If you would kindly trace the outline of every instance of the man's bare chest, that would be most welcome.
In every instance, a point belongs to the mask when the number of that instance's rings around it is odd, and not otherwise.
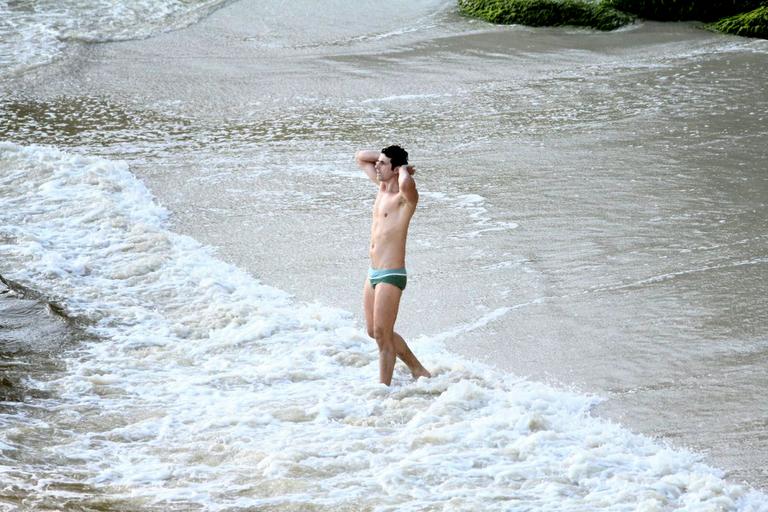
[[[379,219],[390,219],[400,217],[401,212],[405,203],[404,198],[398,194],[379,194],[375,200],[373,212],[374,218]]]

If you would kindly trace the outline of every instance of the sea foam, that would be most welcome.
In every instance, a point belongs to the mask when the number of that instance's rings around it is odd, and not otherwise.
[[[24,72],[32,68],[50,63],[64,51],[68,42],[104,42],[146,38],[159,33],[182,28],[199,21],[223,4],[227,0],[135,0],[129,3],[113,0],[59,0],[52,2],[45,0],[33,0],[25,2],[0,2],[0,76]]]
[[[449,353],[437,339],[419,339],[418,352],[435,377],[413,382],[399,365],[391,389],[377,383],[377,350],[348,312],[316,304],[304,304],[219,259],[210,249],[169,229],[169,215],[124,163],[66,153],[50,148],[1,144],[0,149],[0,274],[47,295],[97,338],[63,355],[67,371],[49,381],[33,383],[51,393],[32,405],[53,413],[33,421],[23,413],[0,415],[0,474],[7,488],[28,494],[27,506],[59,502],[102,503],[105,495],[130,507],[154,506],[227,510],[246,508],[258,510],[735,510],[768,510],[767,496],[727,482],[695,454],[671,448],[588,414],[596,398],[508,375]],[[28,446],[30,437],[47,437],[40,446]]]

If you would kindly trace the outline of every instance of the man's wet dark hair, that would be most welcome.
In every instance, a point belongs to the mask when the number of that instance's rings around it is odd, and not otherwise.
[[[391,145],[381,150],[381,152],[390,159],[391,163],[393,169],[399,166],[408,164],[408,152],[398,145]]]

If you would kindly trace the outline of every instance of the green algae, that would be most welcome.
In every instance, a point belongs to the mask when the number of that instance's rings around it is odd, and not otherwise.
[[[636,17],[659,21],[683,21],[692,20],[705,22],[707,29],[742,36],[768,39],[768,0],[723,0],[701,1],[666,0],[458,0],[458,8],[462,14],[498,24],[519,24],[537,27],[570,25],[587,27],[600,30],[613,30],[633,22]]]
[[[707,27],[713,30],[741,36],[768,39],[768,5],[765,5],[751,11],[722,19],[714,23],[709,24]]]
[[[619,11],[603,3],[597,3],[575,0],[458,0],[459,11],[466,15],[479,18],[496,24],[519,24],[531,26],[562,26],[567,25],[588,27],[600,30],[613,30],[630,23],[634,20],[634,16]]]

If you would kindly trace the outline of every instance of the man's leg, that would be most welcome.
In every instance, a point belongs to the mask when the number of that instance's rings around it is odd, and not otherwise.
[[[416,379],[420,377],[431,377],[430,372],[426,370],[409,348],[402,336],[395,332],[393,333],[394,340],[397,356],[407,365],[413,376]]]
[[[380,382],[390,385],[395,363],[397,352],[394,339],[394,326],[398,311],[402,291],[395,286],[387,283],[379,283],[374,290],[373,319],[373,333],[379,349],[379,364]]]
[[[363,301],[366,326],[368,335],[372,338],[374,338],[374,288],[370,285],[370,281],[367,277],[365,280],[363,294]]]
[[[429,372],[424,368],[412,352],[402,337],[393,330],[397,315],[402,291],[395,286],[387,283],[380,283],[375,290],[373,304],[373,333],[379,347],[380,381],[388,385],[390,384],[395,362],[395,355],[401,359],[409,368],[414,378],[431,376]]]
[[[421,364],[409,348],[402,337],[397,332],[393,332],[393,340],[396,354],[409,368],[414,378],[425,377],[431,377],[431,375]],[[366,278],[364,285],[363,296],[365,319],[368,334],[371,338],[375,338],[374,325],[374,313],[375,293],[374,288],[370,285],[370,280]]]

